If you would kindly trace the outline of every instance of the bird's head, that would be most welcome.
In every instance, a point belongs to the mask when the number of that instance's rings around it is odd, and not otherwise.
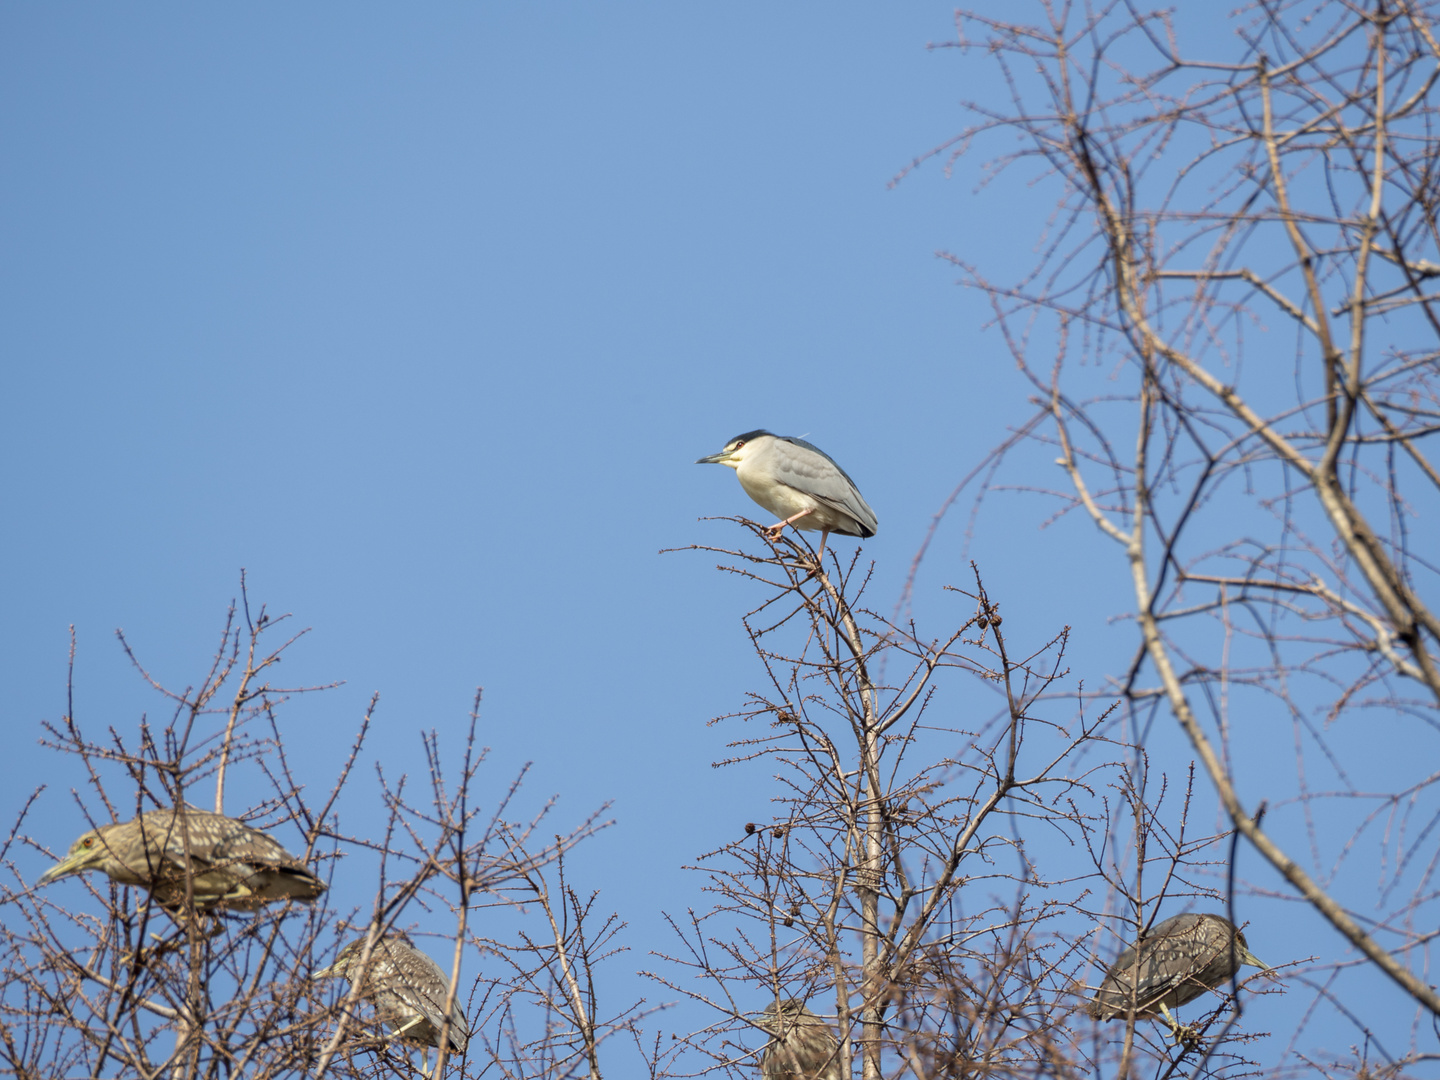
[[[785,1029],[795,1026],[798,1020],[806,1015],[808,1011],[803,1000],[794,998],[771,1002],[763,1012],[754,1015],[756,1026],[771,1034],[779,1034]]]
[[[360,971],[359,964],[364,953],[367,937],[363,936],[343,946],[333,964],[313,972],[311,978],[342,977],[351,978]],[[403,933],[397,931],[384,935],[377,940],[371,952],[371,963],[383,956],[388,948],[387,941],[397,941],[408,947],[414,948],[408,937]]]
[[[97,829],[85,833],[73,843],[64,858],[50,868],[37,880],[36,885],[44,885],[63,877],[102,867],[109,853],[109,849],[102,834],[104,829]]]
[[[1274,971],[1271,967],[1256,957],[1249,951],[1247,942],[1244,933],[1237,929],[1236,934],[1237,957],[1241,965],[1253,966],[1267,972]]]
[[[358,960],[359,954],[358,945],[363,945],[363,939],[358,942],[353,942],[345,946],[332,964],[312,972],[311,978],[349,977],[351,961]]]
[[[732,438],[719,453],[700,458],[694,463],[712,463],[721,464],[738,469],[748,454],[758,449],[762,441],[775,438],[771,433],[763,429],[757,429]]]

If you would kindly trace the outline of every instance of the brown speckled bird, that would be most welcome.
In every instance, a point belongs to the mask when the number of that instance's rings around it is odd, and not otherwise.
[[[390,1028],[390,1037],[430,1047],[439,1047],[450,984],[444,972],[429,955],[417,949],[404,933],[393,933],[376,941],[365,968],[360,967],[366,939],[362,938],[343,946],[334,964],[313,973],[314,978],[342,976],[361,987],[361,995],[372,1002],[380,1020]],[[460,1054],[466,1050],[471,1033],[458,996],[450,1012],[448,1042],[451,1050]]]
[[[311,901],[326,890],[326,885],[271,837],[232,818],[191,807],[150,810],[129,821],[101,826],[77,838],[64,858],[38,878],[37,887],[78,872],[101,870],[117,883],[147,889],[159,905],[174,914],[186,906],[187,879],[195,908],[202,911],[222,907],[253,911],[267,903],[289,899]]]
[[[1109,968],[1098,990],[1086,1007],[1091,1016],[1102,1021],[1126,1016],[1133,1007],[1138,1018],[1162,1014],[1174,1034],[1181,1029],[1168,1010],[1183,1004],[1228,981],[1242,964],[1270,970],[1249,952],[1244,934],[1219,915],[1189,913],[1177,915],[1157,924],[1136,943],[1127,947]]]
[[[842,1063],[839,1044],[828,1023],[812,1012],[799,999],[786,999],[778,1002],[772,1002],[756,1020],[757,1025],[772,1037],[760,1056],[760,1074],[763,1080],[843,1080],[847,1072]]]

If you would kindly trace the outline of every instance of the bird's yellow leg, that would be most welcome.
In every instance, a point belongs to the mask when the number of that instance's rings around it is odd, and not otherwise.
[[[1197,1039],[1197,1033],[1187,1026],[1180,1024],[1173,1016],[1166,1005],[1160,1003],[1159,1010],[1170,1029],[1170,1039],[1176,1046]]]

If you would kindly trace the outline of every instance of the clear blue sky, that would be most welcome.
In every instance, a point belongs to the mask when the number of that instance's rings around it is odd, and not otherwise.
[[[755,674],[737,618],[753,599],[703,555],[657,555],[660,548],[734,538],[701,515],[758,513],[728,471],[692,462],[755,426],[808,436],[847,465],[879,513],[877,602],[891,603],[929,518],[957,479],[1005,430],[988,388],[1015,382],[935,249],[1005,243],[1006,224],[968,209],[969,186],[930,170],[890,191],[892,175],[955,128],[963,81],[953,56],[924,49],[951,32],[948,8],[730,13],[655,3],[604,12],[578,6],[269,9],[264,15],[173,6],[130,9],[9,8],[3,38],[3,249],[5,579],[4,713],[28,728],[63,711],[67,626],[78,631],[77,716],[131,728],[150,701],[112,638],[119,626],[160,679],[183,686],[199,679],[243,566],[254,596],[315,631],[287,662],[286,678],[347,686],[296,708],[298,733],[321,744],[350,732],[371,692],[380,691],[382,737],[413,754],[417,727],[460,730],[474,686],[483,685],[497,762],[536,761],[535,781],[576,810],[613,798],[625,830],[609,842],[670,867],[712,843],[691,834],[737,781],[708,768],[722,742],[703,722],[732,708]],[[3,767],[25,787],[45,757],[27,741]]]
[[[952,35],[950,5],[536,5],[7,5],[0,20],[0,490],[6,526],[0,536],[0,719],[7,731],[5,815],[43,778],[57,846],[80,822],[68,793],[80,771],[37,745],[40,721],[64,712],[68,626],[77,632],[76,717],[95,732],[165,711],[130,668],[113,636],[119,626],[159,679],[182,688],[201,678],[243,566],[254,599],[314,630],[285,663],[288,682],[345,682],[285,714],[320,783],[332,774],[372,692],[381,692],[376,757],[419,772],[421,728],[458,743],[474,688],[481,685],[496,783],[532,760],[531,795],[560,794],[559,825],[611,799],[619,825],[587,848],[577,870],[631,921],[637,968],[659,929],[658,911],[700,904],[699,879],[678,868],[769,809],[766,776],[711,769],[727,735],[705,721],[735,708],[759,675],[738,621],[755,597],[704,554],[656,554],[663,548],[736,539],[703,515],[757,513],[728,471],[691,464],[750,427],[806,435],[846,465],[879,515],[872,602],[888,611],[930,518],[953,485],[1026,411],[1023,388],[979,298],[958,289],[937,248],[981,253],[998,272],[1029,264],[1049,203],[1013,183],[978,200],[970,164],[948,181],[934,161],[892,190],[890,178],[965,122],[958,104],[992,73],[925,45]],[[1085,573],[1102,542],[1084,521],[1041,530],[1045,507],[1012,500],[990,514],[971,549],[1011,618],[1038,642],[1074,625],[1077,668],[1121,669],[1132,638],[1104,621],[1130,602],[1119,562]],[[948,523],[921,579],[917,613],[937,633],[966,611],[938,588],[965,581],[963,515]]]

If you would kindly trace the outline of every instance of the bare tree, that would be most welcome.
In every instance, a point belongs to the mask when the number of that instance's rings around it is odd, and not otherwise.
[[[1057,197],[1031,271],[1004,281],[962,252],[951,259],[992,302],[995,323],[1033,391],[1036,410],[990,462],[1038,445],[1067,481],[1049,492],[1061,513],[1083,513],[1113,542],[1117,568],[1133,591],[1136,651],[1105,692],[1123,698],[1130,740],[1143,742],[1160,712],[1182,730],[1225,817],[1299,899],[1338,932],[1304,976],[1322,1012],[1332,1006],[1368,1045],[1378,1017],[1348,988],[1357,961],[1400,986],[1426,1023],[1410,1028],[1410,1046],[1377,1055],[1383,1071],[1435,1055],[1419,1036],[1440,1014],[1426,953],[1437,923],[1435,829],[1440,812],[1433,748],[1440,692],[1434,549],[1426,523],[1440,507],[1440,478],[1425,446],[1440,428],[1435,280],[1440,273],[1437,221],[1437,78],[1440,68],[1434,4],[1387,0],[1252,3],[1232,17],[1234,48],[1198,58],[1167,14],[1120,1],[1093,6],[1041,2],[1030,22],[959,13],[954,46],[973,64],[994,64],[996,97],[968,104],[975,122],[935,153],[955,161],[998,146],[985,175],[1024,174]],[[1277,775],[1275,746],[1294,747],[1290,776]],[[1225,9],[1194,7],[1187,14],[1219,21]]]
[[[673,922],[680,944],[653,978],[713,1010],[713,1022],[676,1039],[666,1072],[752,1074],[782,1015],[800,1015],[799,1002],[834,1025],[843,1075],[919,1077],[1081,1075],[1123,1058],[1122,1072],[1143,1056],[1160,1070],[1187,1061],[1206,1075],[1240,1076],[1255,1064],[1238,1055],[1240,1031],[1191,1041],[1173,1055],[1132,1015],[1122,1049],[1079,1013],[1112,945],[1092,934],[1099,917],[1152,918],[1162,902],[1224,904],[1213,873],[1229,853],[1222,836],[1187,836],[1185,802],[1144,788],[1134,766],[1136,748],[1112,740],[1110,709],[1091,711],[1075,687],[1064,702],[1066,629],[1058,628],[1021,647],[1028,634],[1007,623],[977,572],[970,587],[951,592],[966,605],[957,628],[933,639],[861,606],[867,576],[855,563],[823,572],[803,543],[748,523],[762,550],[717,550],[762,596],[744,622],[767,682],[730,721],[746,726],[725,766],[763,765],[776,771],[775,811],[736,828],[736,840],[700,858],[714,904]],[[1205,1026],[1227,1010],[1223,1001],[1208,1012]]]
[[[530,868],[510,895],[516,908],[540,922],[538,934],[522,923],[509,938],[488,937],[484,942],[499,966],[490,975],[491,996],[486,1014],[485,1053],[507,1080],[533,1077],[554,1080],[572,1077],[602,1080],[602,1047],[619,1035],[632,1044],[643,1038],[642,1021],[666,1007],[648,1005],[643,999],[626,1004],[613,1014],[607,1013],[599,992],[599,970],[629,950],[619,942],[625,926],[617,914],[596,915],[597,893],[582,896],[566,879],[563,855],[555,860],[553,885],[543,867]]]
[[[363,979],[349,987],[311,978],[349,938],[361,935],[366,950],[393,928],[413,929],[417,915],[436,931],[418,940],[438,958],[450,988],[443,1014],[467,1013],[474,988],[484,986],[473,967],[482,947],[468,915],[477,903],[507,903],[505,889],[528,880],[601,824],[593,817],[562,836],[536,833],[550,806],[517,822],[512,813],[519,780],[490,808],[472,798],[485,754],[477,746],[478,699],[461,752],[444,751],[434,733],[422,736],[428,775],[421,801],[411,796],[406,779],[379,775],[385,832],[375,839],[342,830],[338,812],[364,750],[375,701],[367,711],[326,795],[312,800],[288,756],[278,716],[291,696],[323,687],[287,688],[271,682],[271,670],[300,635],[285,636],[286,618],[252,617],[242,584],[242,603],[230,610],[211,668],[197,686],[172,692],[135,665],[173,709],[160,728],[143,719],[134,736],[113,727],[100,739],[87,732],[71,707],[58,723],[46,725],[47,743],[77,768],[85,790],[74,795],[92,826],[127,820],[148,809],[196,807],[202,800],[278,840],[332,886],[317,901],[256,904],[196,903],[195,878],[225,870],[224,857],[187,848],[179,860],[184,886],[124,885],[99,874],[83,878],[85,886],[28,886],[20,857],[28,849],[42,853],[59,839],[42,816],[43,789],[33,794],[1,849],[11,880],[0,888],[0,1060],[13,1076],[102,1075],[185,1078],[233,1076],[411,1075],[416,1063],[402,1042],[392,1042],[365,1002]],[[452,1072],[443,1024],[431,1075]]]
[[[149,679],[174,707],[166,724],[94,739],[70,711],[48,734],[63,761],[78,761],[92,823],[130,818],[146,808],[191,807],[213,789],[216,807],[277,839],[331,885],[313,904],[284,900],[231,910],[210,891],[145,888],[90,876],[86,890],[29,887],[15,852],[47,846],[21,831],[35,822],[23,812],[4,849],[8,871],[0,980],[0,1056],[15,1075],[268,1076],[603,1076],[602,1057],[629,1043],[650,1077],[753,1072],[783,1013],[834,1028],[832,1073],[914,1077],[1081,1075],[1115,1064],[1233,1078],[1251,1071],[1233,989],[1208,1001],[1190,1039],[1173,1049],[1132,1009],[1120,1038],[1105,1038],[1081,1009],[1115,947],[1091,931],[1103,920],[1117,939],[1141,933],[1166,907],[1221,904],[1215,872],[1231,854],[1223,836],[1190,833],[1188,781],[1178,800],[1139,749],[1106,735],[1114,720],[1065,684],[1063,627],[1024,646],[979,577],[951,594],[965,606],[958,628],[934,640],[861,606],[867,579],[855,563],[826,572],[809,549],[748,524],[761,550],[723,552],[763,596],[744,624],[767,682],[731,720],[747,726],[728,765],[762,764],[777,771],[776,809],[700,860],[715,903],[675,923],[681,945],[651,977],[710,1012],[710,1020],[666,1040],[642,1027],[654,1007],[605,1002],[600,971],[625,953],[619,916],[604,917],[566,878],[563,854],[604,823],[593,816],[563,835],[541,833],[552,806],[518,817],[519,779],[488,807],[472,800],[485,755],[477,749],[478,696],[462,748],[449,752],[433,733],[421,736],[427,779],[418,789],[378,764],[379,835],[341,828],[370,725],[368,710],[323,799],[312,801],[287,752],[279,717],[292,694],[267,675],[295,638],[283,638],[285,621],[232,609],[211,669],[196,687],[174,692]],[[374,1007],[370,980],[314,979],[346,948],[347,970],[362,971],[381,942],[403,929],[444,975],[447,1000],[427,989],[437,1027],[418,1049]],[[446,1026],[459,1016],[473,1034],[452,1041]],[[471,912],[485,908],[483,935]]]

